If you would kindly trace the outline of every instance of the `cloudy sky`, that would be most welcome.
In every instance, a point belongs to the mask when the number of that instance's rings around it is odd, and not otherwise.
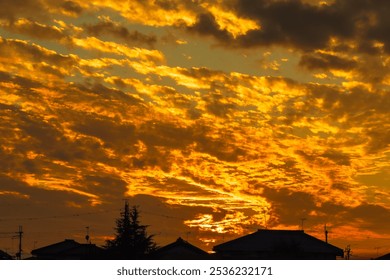
[[[328,226],[330,242],[343,249],[350,244],[356,257],[381,255],[390,252],[390,127],[389,123],[390,91],[390,2],[381,0],[133,0],[125,1],[103,0],[0,0],[0,192],[0,249],[15,252],[18,241],[3,232],[16,232],[21,224],[24,230],[24,253],[67,237],[82,242],[88,225],[93,243],[101,244],[114,233],[113,226],[126,197],[131,204],[140,206],[141,218],[160,245],[170,243],[180,236],[208,251],[217,244],[264,227],[279,229],[301,229],[302,223],[307,233],[324,240],[324,224]]]

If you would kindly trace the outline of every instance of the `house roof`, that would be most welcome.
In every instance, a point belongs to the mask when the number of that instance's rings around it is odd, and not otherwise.
[[[0,251],[0,260],[11,260],[12,258],[12,256],[5,252],[1,250]]]
[[[333,254],[337,256],[343,256],[343,250],[307,234],[301,230],[259,230],[253,233],[218,245],[213,248],[217,253],[226,252],[274,252],[280,250],[291,249],[291,250],[295,249],[307,253],[316,253]]]
[[[45,257],[62,259],[65,258],[78,258],[98,256],[103,254],[105,250],[99,247],[94,244],[82,244],[75,241],[71,239],[66,239],[60,242],[43,247],[33,250],[31,254],[40,258],[47,258]]]
[[[376,260],[390,260],[390,253],[386,254],[376,258]]]
[[[71,239],[64,239],[66,240],[57,243],[42,247],[31,251],[32,256],[33,255],[55,255],[63,252],[67,250],[73,249],[79,247],[81,244]]]
[[[80,255],[88,253],[93,254],[102,254],[106,250],[102,248],[97,246],[94,244],[79,244],[79,246],[68,249],[63,251],[62,254],[71,255]]]
[[[176,240],[176,241],[160,248],[153,254],[153,257],[159,258],[164,257],[168,257],[187,258],[199,256],[200,257],[205,257],[209,255],[208,253],[197,247],[184,240],[180,237]]]

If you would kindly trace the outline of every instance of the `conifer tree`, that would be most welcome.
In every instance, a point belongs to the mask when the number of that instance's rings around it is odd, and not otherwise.
[[[146,231],[147,225],[141,225],[139,219],[139,212],[136,206],[130,208],[126,200],[124,209],[121,213],[121,217],[116,220],[115,237],[113,240],[106,240],[106,246],[113,258],[122,259],[143,259],[147,257],[147,255],[151,253],[157,249],[157,245],[153,240],[153,235],[148,235]]]

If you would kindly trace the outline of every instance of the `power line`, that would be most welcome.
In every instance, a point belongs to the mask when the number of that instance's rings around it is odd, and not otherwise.
[[[114,209],[110,210],[104,210],[93,212],[80,213],[64,215],[43,216],[41,217],[24,217],[14,218],[10,217],[4,218],[0,218],[0,221],[11,221],[9,220],[15,221],[34,220],[53,219],[63,218],[76,217],[92,215],[107,213],[117,211],[117,209],[113,210]]]
[[[41,216],[43,217],[24,217],[14,218],[10,217],[4,218],[0,218],[0,221],[23,221],[30,220],[30,221],[34,220],[55,219],[65,218],[76,217],[92,215],[102,214],[106,213],[115,212],[119,210],[117,209],[111,209],[109,210],[103,210],[94,212],[78,213],[71,214],[65,215]],[[162,217],[170,219],[187,220],[188,218],[174,216],[161,214],[156,213],[148,211],[141,211],[142,214],[146,214],[156,216]]]
[[[23,230],[22,226],[19,225],[19,230],[16,232],[1,232],[0,234],[4,234],[7,235],[2,238],[12,238],[10,239],[18,238],[19,242],[18,248],[18,252],[16,254],[16,259],[17,259],[21,260],[22,256],[22,244]],[[17,234],[16,236],[14,235]]]

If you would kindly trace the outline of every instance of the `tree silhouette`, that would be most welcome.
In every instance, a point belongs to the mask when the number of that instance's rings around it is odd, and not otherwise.
[[[106,247],[110,253],[112,258],[119,259],[144,259],[149,254],[156,250],[157,246],[153,239],[154,235],[148,235],[146,231],[147,225],[140,225],[139,217],[140,217],[138,209],[136,206],[130,208],[126,200],[124,209],[121,213],[121,217],[116,220],[116,229],[115,227],[116,234],[114,240],[106,240]]]

